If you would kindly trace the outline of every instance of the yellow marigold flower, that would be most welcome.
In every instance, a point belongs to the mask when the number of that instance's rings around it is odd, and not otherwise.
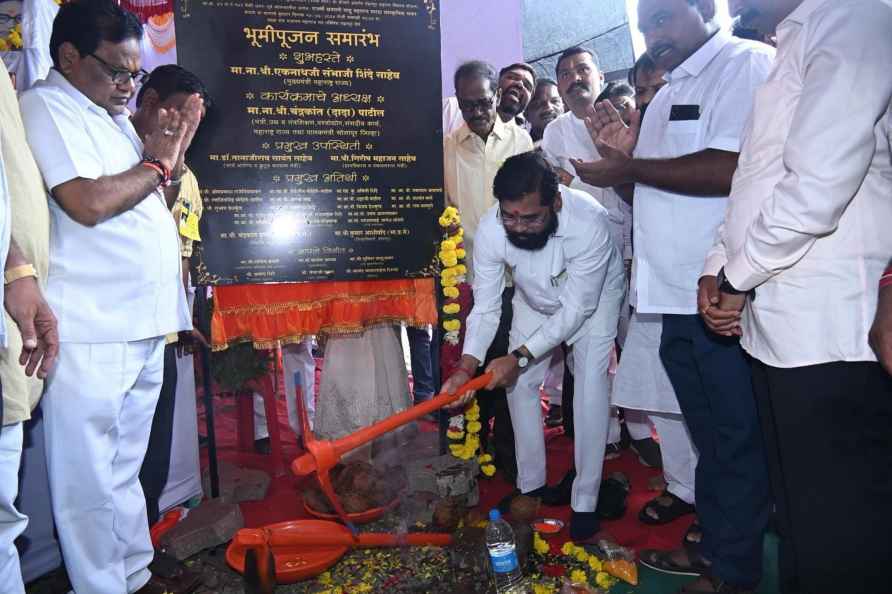
[[[483,454],[478,458],[478,462],[481,464],[485,464],[493,461],[493,459],[492,455],[488,454]]]
[[[588,582],[588,577],[585,571],[580,569],[576,569],[571,572],[570,577],[571,582],[580,584]]]
[[[458,265],[457,264],[457,258],[455,257],[443,258],[441,255],[441,262],[442,262],[444,266],[450,267]]]
[[[450,252],[456,250],[456,243],[450,240],[445,240],[441,242],[440,247],[441,252],[447,251]]]
[[[535,583],[537,584],[533,584],[533,594],[553,594],[557,591],[551,586],[546,584],[541,584]]]
[[[467,268],[466,266],[462,264],[458,264],[455,268],[456,270],[456,274],[461,275],[463,275],[467,273]]]
[[[456,303],[451,303],[446,305],[442,309],[442,311],[447,314],[454,314],[459,313],[460,309],[460,305]]]
[[[10,49],[9,45],[5,39],[0,38],[0,51],[9,51]]]
[[[465,448],[464,444],[463,443],[461,444],[450,444],[449,447],[451,453],[456,456]]]
[[[564,543],[561,549],[561,553],[564,555],[571,556],[575,553],[575,545],[569,541]]]
[[[441,249],[438,254],[441,260],[443,261],[451,259],[457,259],[456,249],[447,250]]]
[[[588,564],[591,569],[597,572],[602,570],[602,564],[600,559],[594,555],[590,555],[588,559]]]
[[[461,323],[457,320],[447,320],[443,322],[443,328],[447,331],[458,331],[461,327]]]
[[[534,532],[533,543],[533,547],[536,552],[541,555],[545,555],[549,553],[550,548],[548,543],[542,538],[538,532]]]
[[[448,298],[458,298],[460,294],[459,290],[455,286],[444,287],[443,292],[444,296]]]
[[[449,439],[458,440],[463,438],[465,434],[464,435],[464,431],[448,430],[447,432],[447,436]]]
[[[490,477],[494,475],[496,471],[495,465],[490,464],[486,464],[481,466],[481,470],[485,476]]]
[[[456,256],[458,259],[462,259],[466,257],[466,250],[462,248],[459,248],[455,249]]]
[[[441,285],[444,287],[455,287],[457,284],[455,277],[441,276]]]
[[[474,410],[467,412],[465,415],[465,420],[468,421],[475,421],[479,420],[479,411],[472,411]]]
[[[576,560],[582,563],[588,563],[589,555],[584,549],[578,548],[574,553],[574,556]]]
[[[465,429],[470,433],[475,434],[480,432],[482,428],[482,424],[478,421],[470,421]]]
[[[448,215],[449,216],[454,216],[458,215],[458,211],[456,207],[452,206],[447,206],[444,210],[444,214]]]
[[[614,585],[615,581],[608,573],[601,571],[596,574],[596,583],[598,587],[605,589],[609,589]]]

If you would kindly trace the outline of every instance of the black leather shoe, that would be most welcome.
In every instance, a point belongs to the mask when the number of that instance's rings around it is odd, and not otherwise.
[[[600,525],[597,512],[580,512],[572,511],[570,523],[570,539],[575,542],[581,542],[591,538],[599,531]]]
[[[560,506],[569,505],[571,501],[573,480],[574,481],[576,477],[576,473],[575,469],[570,469],[556,486],[548,487],[542,497],[542,503],[548,506]]]

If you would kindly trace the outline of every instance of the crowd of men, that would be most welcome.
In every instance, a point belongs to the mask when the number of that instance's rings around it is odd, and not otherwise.
[[[675,551],[642,551],[640,561],[659,571],[696,576],[680,593],[753,593],[761,580],[763,539],[770,522],[780,537],[780,586],[783,593],[884,592],[892,522],[883,505],[892,497],[892,233],[892,74],[892,5],[889,0],[730,0],[733,13],[759,42],[720,30],[714,0],[639,0],[638,17],[648,48],[624,82],[605,84],[597,55],[581,47],[564,50],[552,81],[521,62],[497,71],[482,61],[464,63],[454,74],[456,112],[444,113],[445,194],[461,213],[474,297],[460,363],[443,385],[449,392],[486,368],[494,377],[479,397],[486,436],[505,475],[516,481],[517,494],[571,507],[570,537],[579,544],[599,543],[603,461],[617,453],[623,423],[642,462],[663,468],[665,489],[641,510],[640,521],[659,525],[696,512],[697,519]],[[62,5],[49,42],[54,69],[17,100],[5,71],[0,73],[0,249],[5,271],[0,359],[3,408],[0,436],[0,592],[24,593],[15,541],[28,520],[14,507],[25,420],[42,394],[53,515],[72,589],[78,594],[161,593],[170,585],[152,574],[149,524],[156,519],[169,449],[176,342],[192,333],[187,265],[202,208],[197,183],[183,160],[211,99],[199,79],[177,66],[140,69],[141,23],[111,0],[82,0]],[[574,442],[574,469],[557,485],[546,484],[546,452],[539,395],[542,388],[553,398],[548,424],[564,423]],[[423,384],[415,398],[428,398],[434,386]],[[134,114],[126,109],[141,81]]]
[[[445,138],[446,199],[460,210],[472,259],[474,306],[468,317],[462,360],[443,386],[451,391],[485,369],[494,375],[480,401],[493,409],[497,464],[516,471],[517,494],[572,506],[570,537],[579,544],[610,538],[599,528],[603,462],[618,442],[617,408],[644,463],[651,427],[658,435],[666,489],[641,510],[640,521],[658,525],[695,512],[697,518],[675,551],[642,550],[641,562],[661,572],[696,576],[680,593],[754,593],[762,577],[763,538],[770,524],[780,537],[780,586],[782,593],[876,592],[884,589],[892,525],[883,505],[892,493],[892,354],[890,350],[892,175],[892,4],[887,0],[731,0],[739,35],[720,29],[713,0],[639,0],[638,23],[648,48],[624,82],[606,85],[596,54],[582,47],[569,48],[558,58],[555,83],[521,63],[496,71],[484,62],[466,62],[455,73],[455,98],[464,123]],[[563,411],[574,439],[574,470],[557,485],[547,486],[539,395],[563,371]],[[607,373],[617,352],[620,361],[611,387]]]

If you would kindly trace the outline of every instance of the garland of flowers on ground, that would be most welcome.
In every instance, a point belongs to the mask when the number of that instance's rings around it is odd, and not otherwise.
[[[467,256],[463,243],[464,232],[458,210],[451,206],[445,209],[438,221],[444,233],[439,246],[438,258],[441,265],[440,280],[444,298],[442,309],[442,322],[444,347],[441,356],[441,368],[449,375],[460,360],[464,326],[470,305],[470,288],[467,282],[467,268],[464,262]],[[452,442],[449,447],[452,456],[468,461],[476,456],[484,475],[491,476],[495,473],[492,456],[484,453],[478,454],[480,447],[479,434],[482,428],[479,406],[475,398],[466,407],[464,413],[450,417],[447,435]]]
[[[23,43],[21,24],[19,23],[11,30],[5,38],[0,38],[0,51],[13,51],[22,49]]]
[[[604,591],[609,591],[621,579],[633,585],[637,585],[637,574],[634,563],[626,559],[604,560],[569,541],[564,543],[560,548],[546,541],[538,532],[533,532],[533,549],[539,572],[530,575],[533,594],[550,594],[559,592],[564,583],[568,582],[577,587],[583,586],[600,588]],[[631,552],[622,549],[622,555],[631,555]]]

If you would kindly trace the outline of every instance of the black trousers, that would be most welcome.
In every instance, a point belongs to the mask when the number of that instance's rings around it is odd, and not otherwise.
[[[508,406],[506,391],[503,387],[493,390],[481,390],[476,393],[480,409],[480,418],[482,426],[480,437],[483,449],[492,444],[496,466],[512,481],[516,478],[517,469],[513,427]],[[513,316],[512,300],[515,288],[507,287],[502,296],[502,311],[499,326],[495,337],[488,351],[480,373],[493,360],[508,354],[509,334]],[[493,422],[492,437],[489,428],[491,418]]]
[[[777,511],[780,546],[781,591],[785,594],[850,594],[892,592],[892,583],[888,574],[892,553],[892,378],[875,362],[841,362],[787,369],[777,368],[754,362],[754,385],[766,445],[772,491]]]
[[[177,378],[176,344],[165,345],[163,380],[158,401],[152,423],[146,455],[140,470],[139,479],[146,499],[149,527],[160,519],[159,500],[167,482],[170,465]]]
[[[740,587],[752,587],[760,582],[764,532],[767,526],[770,503],[770,488],[761,430],[753,392],[751,363],[736,339],[722,337],[710,332],[698,315],[667,315],[663,316],[660,356],[673,387],[699,456],[696,472],[696,506],[703,535],[699,548],[701,554],[712,563],[711,571],[715,576]]]

